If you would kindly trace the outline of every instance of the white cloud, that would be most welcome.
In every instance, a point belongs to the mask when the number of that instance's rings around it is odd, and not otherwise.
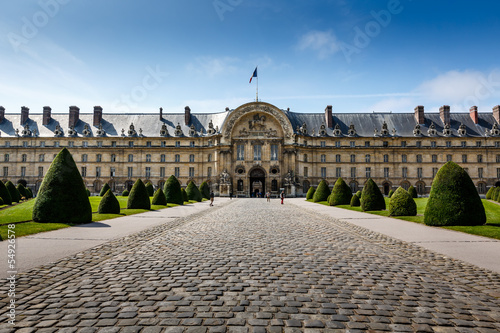
[[[187,64],[187,70],[192,73],[206,77],[214,77],[220,75],[225,75],[229,74],[236,73],[239,67],[238,64],[240,61],[238,58],[228,57],[217,58],[213,57],[201,56],[203,57],[197,57],[194,62]]]
[[[327,31],[311,31],[307,33],[301,37],[298,43],[297,48],[302,51],[307,50],[312,50],[317,52],[320,58],[325,58],[329,56],[334,54],[340,50],[336,37],[331,30]]]

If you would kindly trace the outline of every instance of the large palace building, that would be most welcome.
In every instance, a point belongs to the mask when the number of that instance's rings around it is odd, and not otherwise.
[[[184,113],[168,114],[161,109],[155,114],[107,114],[97,105],[91,113],[81,113],[77,106],[69,106],[69,113],[53,114],[50,107],[44,107],[42,113],[32,114],[27,107],[22,107],[20,114],[6,114],[4,108],[0,106],[0,178],[14,182],[25,181],[36,193],[55,155],[65,146],[71,152],[90,191],[97,194],[106,182],[118,193],[130,187],[139,178],[161,187],[170,175],[175,175],[184,187],[191,179],[198,185],[206,180],[219,195],[250,196],[269,191],[276,195],[283,188],[289,196],[304,196],[310,186],[314,186],[324,179],[332,186],[340,176],[349,184],[353,192],[359,190],[369,178],[373,179],[386,195],[391,189],[413,185],[422,196],[428,194],[434,177],[441,166],[448,161],[455,161],[467,170],[481,195],[500,181],[500,106],[495,106],[492,112],[478,113],[477,107],[472,107],[469,112],[451,113],[449,105],[441,107],[438,113],[424,113],[424,106],[417,106],[412,113],[333,113],[330,105],[322,113],[295,113],[264,102],[253,102],[217,113],[194,113],[186,106]]]

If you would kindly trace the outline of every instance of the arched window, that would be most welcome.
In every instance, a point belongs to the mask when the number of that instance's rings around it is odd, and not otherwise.
[[[239,179],[237,183],[237,191],[243,191],[243,180]]]
[[[358,183],[354,181],[352,181],[352,183],[351,181],[349,185],[351,189],[352,194],[353,193],[356,193],[358,190]]]
[[[271,191],[276,192],[278,191],[278,181],[275,179],[273,179],[271,183]]]

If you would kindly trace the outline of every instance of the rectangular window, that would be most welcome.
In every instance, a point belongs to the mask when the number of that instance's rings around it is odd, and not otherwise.
[[[180,141],[176,141],[175,143],[175,147],[180,147]]]
[[[405,148],[407,144],[406,141],[401,141],[401,147]]]
[[[127,170],[127,175],[129,179],[133,177],[133,167],[128,167]]]
[[[326,155],[322,154],[321,157],[321,162],[325,163],[326,161]]]
[[[307,179],[308,175],[308,167],[304,167],[304,177],[306,177]]]
[[[307,146],[307,140],[304,140],[304,146]]]
[[[350,141],[350,146],[351,148],[355,148],[355,141]]]
[[[421,148],[422,142],[420,141],[416,141],[416,146],[417,148]]]
[[[22,178],[26,177],[26,167],[21,167],[21,176]]]
[[[407,163],[407,155],[403,154],[402,157],[402,163]]]
[[[370,147],[370,142],[369,141],[365,141],[365,146],[366,148]]]
[[[303,157],[304,162],[308,162],[308,155],[306,154],[304,154],[304,159]]]
[[[88,146],[88,142],[87,141],[83,141],[82,143],[82,147],[87,148]]]
[[[102,148],[103,144],[103,142],[101,141],[97,141],[97,146],[98,148]]]
[[[45,141],[40,141],[40,147],[45,147]]]
[[[101,162],[102,160],[102,154],[97,154],[96,157],[96,162]]]
[[[146,167],[145,170],[145,176],[148,180],[151,176],[151,167]]]
[[[422,163],[422,155],[418,154],[417,156],[416,154],[416,162],[418,163]]]
[[[87,162],[88,158],[87,154],[83,154],[82,157],[82,162]]]
[[[129,146],[130,148],[134,147],[134,142],[133,141],[129,141],[128,147]]]
[[[342,155],[338,154],[336,156],[336,163],[341,163],[341,156]]]
[[[500,163],[500,155],[496,155],[496,163]]]
[[[390,162],[389,161],[389,155],[385,154],[383,157],[383,161],[386,163]]]
[[[110,177],[115,177],[116,175],[116,171],[114,167],[111,167],[110,170]]]
[[[44,176],[43,169],[43,167],[38,167],[38,177],[41,178]]]
[[[335,143],[335,147],[337,148],[341,148],[341,142],[340,141],[336,141]]]
[[[150,154],[146,154],[146,162],[151,162],[151,155]]]
[[[370,163],[371,161],[371,155],[367,154],[366,156],[365,154],[365,161],[366,163]]]
[[[189,162],[194,162],[195,159],[195,155],[194,154],[190,154],[189,158]]]
[[[28,142],[27,141],[23,141],[23,146],[24,148],[28,147]]]
[[[244,160],[244,145],[237,145],[237,160],[242,161]]]
[[[39,162],[44,162],[45,158],[45,154],[40,154],[39,157]]]
[[[367,180],[369,178],[371,178],[371,169],[370,167],[366,167],[365,171],[366,175]]]
[[[354,178],[352,179],[356,178],[356,167],[351,167],[351,178]]]
[[[195,147],[195,141],[191,141],[190,143],[190,147]]]
[[[356,155],[352,154],[351,156],[350,154],[350,161],[351,163],[355,163],[356,161]]]
[[[174,175],[177,179],[178,178],[180,177],[180,169],[179,167],[175,167],[174,171]]]
[[[212,162],[212,154],[208,154],[207,160],[209,161],[207,162]]]
[[[417,177],[421,179],[422,177],[423,179],[423,169],[421,168],[417,168]]]
[[[166,162],[166,155],[165,154],[161,154],[160,159],[161,162]]]
[[[254,160],[259,161],[261,160],[261,145],[254,145]]]
[[[71,148],[75,147],[74,146],[74,141],[69,141],[68,143],[68,147]]]
[[[128,157],[128,162],[133,162],[133,154],[129,154]]]
[[[326,141],[321,141],[320,144],[321,147],[326,147]]]
[[[271,147],[271,161],[277,161],[278,159],[278,145],[274,144],[272,144]]]
[[[481,178],[479,179],[483,178],[483,168],[478,168],[478,178]]]
[[[479,163],[483,163],[483,155],[477,155],[477,162]]]
[[[4,162],[9,162],[10,156],[9,154],[4,154]]]
[[[447,148],[451,148],[452,144],[451,146],[451,141],[446,141],[446,146]]]
[[[160,178],[164,178],[165,176],[165,167],[160,167]]]
[[[3,167],[3,175],[4,177],[8,177],[8,167]]]
[[[385,167],[387,168],[384,168],[384,176],[385,178],[389,178],[390,176],[389,168]]]
[[[500,168],[497,168],[497,179],[500,179]]]
[[[446,158],[447,158],[447,162],[452,161],[452,155],[447,155]]]
[[[389,142],[387,141],[383,141],[383,147],[388,147],[389,146]]]
[[[431,148],[436,148],[437,144],[436,141],[431,141]]]
[[[101,167],[96,167],[96,176],[97,178],[101,177]]]
[[[461,143],[461,147],[464,148],[468,147],[467,146],[467,145],[466,141],[462,141]]]
[[[10,141],[6,141],[5,143],[5,147],[10,147]]]
[[[151,146],[152,148],[152,142],[151,141],[147,141],[146,143],[146,147],[150,148]]]
[[[116,141],[112,141],[111,143],[111,147],[117,147],[117,142]]]
[[[175,156],[175,162],[180,162],[180,156],[181,155],[177,154]]]
[[[213,168],[209,167],[207,169],[207,176],[208,178],[212,177],[212,169]]]
[[[194,167],[189,167],[189,177],[191,178],[195,177]]]
[[[166,141],[161,141],[161,147],[164,148],[166,147]]]
[[[322,167],[321,170],[321,178],[325,179],[326,177],[326,167]]]
[[[27,162],[27,154],[22,154],[22,162]]]
[[[435,154],[431,156],[432,160],[433,163],[437,163],[437,154],[436,156]]]
[[[341,172],[341,167],[336,167],[336,178],[340,178],[342,177]]]
[[[403,167],[402,170],[402,176],[403,178],[407,178],[407,167]]]
[[[438,171],[438,168],[432,168],[432,178],[434,179]]]
[[[82,177],[86,177],[87,168],[85,167],[81,167],[81,175]]]
[[[467,163],[467,155],[463,154],[465,155],[462,155],[462,163]]]
[[[476,141],[476,147],[481,147],[482,146],[482,142],[480,141]]]
[[[110,161],[112,162],[116,162],[116,155],[115,154],[111,154],[111,157]]]

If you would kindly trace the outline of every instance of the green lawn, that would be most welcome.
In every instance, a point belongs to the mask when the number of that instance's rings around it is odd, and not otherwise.
[[[500,239],[500,205],[489,200],[481,199],[485,208],[487,219],[486,224],[481,226],[459,226],[441,227],[447,229],[454,230],[476,235],[497,239]],[[417,205],[417,216],[413,216],[393,217],[395,218],[412,222],[424,223],[424,213],[428,198],[417,198],[415,201]],[[362,212],[360,207],[352,207],[349,205],[340,205],[335,207]],[[382,211],[369,211],[365,213],[368,213],[383,216],[389,216],[388,210]],[[328,202],[324,201],[318,203],[328,206]],[[389,198],[385,198],[386,206],[388,206]]]
[[[38,223],[32,221],[32,211],[35,201],[34,199],[30,200],[0,211],[0,235],[3,239],[7,239],[7,224],[12,223],[29,221],[31,222],[16,224],[16,237],[19,237],[34,234],[41,232],[55,230],[65,228],[72,226],[71,224],[51,223]],[[93,213],[92,218],[94,222],[112,219],[114,218],[142,213],[149,211],[142,209],[126,209],[128,197],[117,196],[121,209],[120,214],[98,214],[97,212],[101,197],[95,196],[97,197],[89,197]],[[151,210],[158,210],[176,206],[176,204],[168,204],[167,206],[155,205],[151,205]],[[185,202],[185,204],[196,203],[196,201],[191,201],[189,202]]]

